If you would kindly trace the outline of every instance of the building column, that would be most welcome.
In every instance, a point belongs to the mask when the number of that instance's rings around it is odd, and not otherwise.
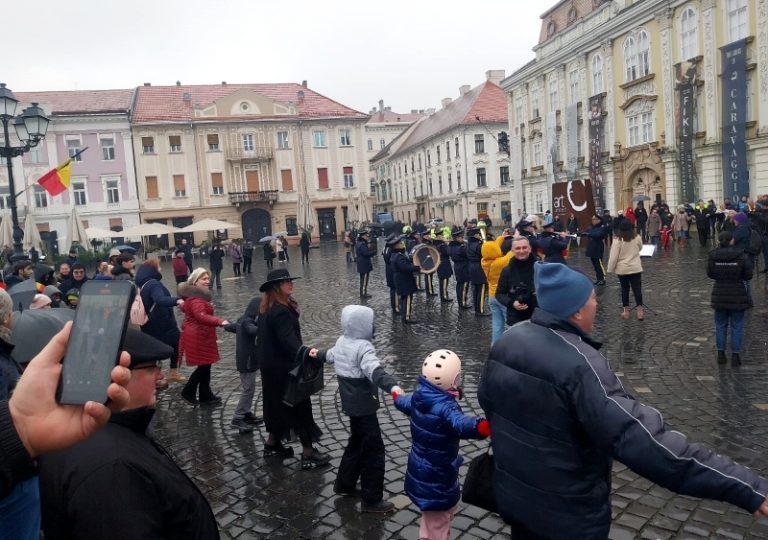
[[[613,58],[613,41],[609,39],[602,42],[601,46],[602,50],[603,60],[604,87],[606,94],[604,107],[608,114],[607,120],[604,126],[605,131],[606,149],[610,152],[615,147],[616,139],[616,109],[614,101],[614,90],[615,86],[612,66]]]
[[[754,50],[757,52],[757,64],[759,92],[757,92],[758,102],[758,134],[762,135],[768,132],[768,0],[758,0],[757,11],[757,42]],[[762,163],[756,160],[756,164]],[[758,174],[757,178],[762,178]]]
[[[722,171],[721,150],[719,144],[710,144],[697,147],[695,156],[696,158],[696,166],[699,176],[702,191],[700,197],[706,200],[712,199],[719,203],[724,199],[723,188]]]
[[[655,14],[655,17],[660,29],[661,47],[661,78],[660,85],[662,89],[664,120],[664,128],[665,140],[664,145],[669,148],[676,148],[676,135],[674,104],[674,92],[675,82],[672,70],[672,53],[671,49],[672,23],[673,10],[669,7]],[[662,138],[657,135],[657,141]]]
[[[705,143],[710,144],[720,142],[720,122],[718,116],[720,108],[718,102],[718,77],[720,57],[718,49],[715,42],[716,0],[702,0],[701,5],[703,26],[704,48],[704,69],[702,74],[704,82],[704,97],[705,103],[704,114],[705,118],[703,123],[706,133]]]

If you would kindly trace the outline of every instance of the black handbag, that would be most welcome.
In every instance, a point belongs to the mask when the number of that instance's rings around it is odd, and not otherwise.
[[[324,386],[323,369],[323,362],[309,357],[310,347],[302,346],[297,353],[297,359],[296,366],[288,373],[288,379],[283,396],[283,403],[291,407],[307,399],[312,395],[322,390]]]
[[[462,501],[468,504],[479,507],[492,512],[498,513],[493,486],[493,479],[495,471],[495,466],[494,457],[489,446],[488,451],[472,459],[469,464],[462,491]]]

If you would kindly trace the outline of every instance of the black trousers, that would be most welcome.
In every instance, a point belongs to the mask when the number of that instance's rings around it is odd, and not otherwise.
[[[305,261],[308,265],[309,261],[309,250],[304,251],[304,250],[301,251],[302,259],[302,265]]]
[[[360,280],[360,296],[367,295],[367,291],[369,278],[369,273],[368,272],[359,274]]]
[[[603,261],[599,258],[592,257],[594,258],[590,258],[592,264],[595,271],[597,281],[605,281],[605,274],[602,262]]]
[[[400,295],[400,313],[402,321],[411,320],[412,316],[412,311],[413,295],[412,294],[408,295]]]
[[[239,263],[233,263],[233,274],[236,276],[240,276],[241,274],[241,270],[240,268],[241,264]]]
[[[438,295],[434,292],[433,274],[425,274],[424,277],[425,280],[426,292],[428,296],[434,296]]]
[[[699,240],[700,244],[702,247],[706,247],[709,239],[709,229],[708,227],[706,228],[699,228],[698,231]]]
[[[485,309],[486,299],[487,285],[486,283],[478,284],[472,284],[473,299],[474,309],[475,313],[484,313]]]
[[[622,304],[625,308],[629,306],[629,290],[631,286],[637,307],[643,305],[642,288],[641,280],[642,272],[638,273],[618,276],[620,281],[621,289]]]
[[[193,398],[199,396],[200,401],[205,401],[213,398],[214,396],[210,386],[211,374],[211,365],[203,365],[197,367],[190,376],[182,391],[183,394]]]
[[[271,259],[265,259],[266,265],[267,265],[267,269],[273,269],[273,258],[269,258]]]
[[[457,281],[456,286],[456,296],[458,303],[460,307],[467,307],[468,301],[469,282],[461,282]]]
[[[251,273],[252,259],[252,257],[243,257],[243,267],[242,269],[243,273]]]
[[[359,478],[361,485],[361,498],[363,502],[369,504],[378,502],[383,499],[383,485],[385,469],[385,450],[376,413],[370,415],[350,417],[350,437],[341,460],[335,485],[336,491],[349,492],[354,489]]]
[[[397,293],[395,288],[390,286],[389,290],[390,294],[390,302],[391,308],[395,313],[399,313],[399,303]]]
[[[450,278],[444,278],[439,280],[440,282],[440,296],[441,300],[450,300],[448,290]]]

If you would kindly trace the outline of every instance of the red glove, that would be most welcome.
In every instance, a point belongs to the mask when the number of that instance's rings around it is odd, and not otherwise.
[[[397,385],[396,385],[392,387],[391,392],[392,397],[394,401],[396,401],[398,397],[404,393],[403,389]]]
[[[485,438],[491,436],[491,430],[489,421],[487,419],[483,419],[478,423],[477,428],[478,434]]]

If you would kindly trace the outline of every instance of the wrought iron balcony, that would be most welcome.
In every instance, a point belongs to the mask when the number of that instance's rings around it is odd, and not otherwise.
[[[266,202],[271,205],[278,200],[278,190],[269,190],[267,191],[261,191],[229,192],[229,199],[231,204],[235,204],[247,202]]]
[[[253,150],[245,150],[241,147],[234,148],[226,148],[226,158],[231,161],[256,162],[270,161],[273,157],[273,149],[270,147],[254,147]]]

